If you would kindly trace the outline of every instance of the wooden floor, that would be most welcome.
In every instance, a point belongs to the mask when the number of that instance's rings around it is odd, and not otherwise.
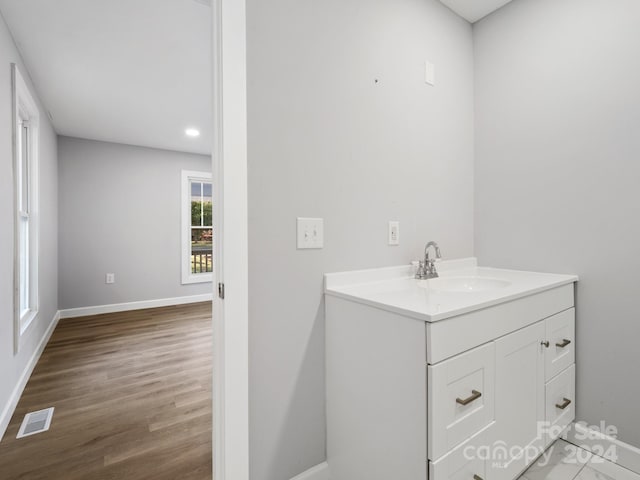
[[[211,480],[212,434],[211,400],[212,382],[211,302],[189,305],[101,315],[60,321],[27,386],[0,446],[0,479],[52,480],[101,479]],[[56,407],[50,431],[20,439],[15,438],[24,414],[51,406]]]

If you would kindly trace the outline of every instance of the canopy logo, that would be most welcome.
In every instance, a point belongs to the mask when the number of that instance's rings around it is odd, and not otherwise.
[[[599,463],[607,460],[615,463],[618,459],[615,445],[608,441],[597,442],[605,437],[617,438],[617,427],[610,425],[605,425],[603,421],[599,426],[588,426],[583,421],[578,424],[584,428],[576,429],[575,440],[579,442],[584,440],[584,444],[575,445],[565,442],[555,444],[545,451],[543,446],[548,444],[551,439],[559,438],[565,428],[545,422],[538,422],[536,440],[525,446],[515,445],[508,445],[506,441],[499,440],[487,445],[469,445],[463,449],[463,456],[468,460],[479,460],[487,462],[494,468],[506,468],[514,461],[524,460],[525,464],[529,465],[537,459],[540,466],[547,466],[554,455],[561,455],[564,463],[576,463],[583,464],[589,461]]]

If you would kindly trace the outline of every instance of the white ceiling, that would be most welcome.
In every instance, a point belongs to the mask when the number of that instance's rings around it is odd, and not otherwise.
[[[452,10],[470,22],[473,23],[505,5],[513,0],[439,0]]]
[[[203,154],[211,154],[211,9],[204,0],[0,0],[0,9],[13,35],[41,99],[51,114],[56,131],[63,135]],[[194,139],[186,137],[184,131],[188,126],[201,130],[201,137]]]

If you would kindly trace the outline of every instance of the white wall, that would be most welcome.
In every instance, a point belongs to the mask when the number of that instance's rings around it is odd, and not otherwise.
[[[12,132],[12,100],[11,63],[17,64],[33,95],[37,99],[37,92],[29,80],[28,75],[4,21],[0,18],[0,226],[0,295],[0,424],[4,421],[3,413],[9,402],[12,393],[38,345],[57,312],[57,270],[58,266],[57,249],[58,236],[57,231],[57,158],[56,135],[48,120],[46,111],[40,104],[39,153],[40,177],[39,200],[40,215],[39,302],[39,313],[23,337],[23,344],[18,354],[14,356],[13,278],[14,198]]]
[[[251,476],[253,480],[281,480],[290,478],[325,459],[324,325],[322,274],[327,272],[407,263],[421,256],[426,241],[437,239],[446,258],[464,257],[473,254],[473,70],[471,26],[435,0],[330,0],[319,2],[292,0],[248,0],[249,203],[250,414]],[[295,224],[296,216],[316,216],[325,218],[325,249],[296,251]],[[401,246],[387,246],[387,221],[401,221]],[[436,63],[436,88],[424,84],[424,59]]]
[[[211,283],[181,285],[181,227],[180,220],[181,198],[181,169],[211,172],[211,160],[209,156],[190,154],[59,136],[60,213],[59,217],[60,241],[59,307],[64,309],[204,294],[212,293]],[[116,284],[105,285],[106,272],[115,273]]]
[[[640,27],[640,3],[636,0],[517,0],[474,26],[476,64],[476,252],[484,265],[580,274],[577,301],[577,418],[595,424],[603,420],[620,428],[620,439],[640,447],[640,417],[636,400],[640,395],[638,376],[640,325],[638,318],[637,296],[640,189]]]

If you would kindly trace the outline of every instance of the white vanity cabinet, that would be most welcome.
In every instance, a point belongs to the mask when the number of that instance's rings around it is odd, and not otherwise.
[[[483,471],[473,474],[485,480],[515,479],[530,464],[536,451],[542,452],[575,417],[574,409],[575,397],[574,334],[575,310],[570,308],[566,310],[445,361],[427,367],[428,391],[428,460],[437,466],[438,461],[461,444],[461,452],[466,446],[465,442],[484,429],[483,445],[491,445],[489,462],[463,462],[465,455],[459,455],[462,471],[474,464]],[[501,445],[525,448],[525,456],[503,458]],[[449,468],[450,473],[438,474],[437,469],[432,467],[431,472],[433,479],[465,478],[454,468]]]
[[[575,418],[575,342],[574,277],[565,277],[566,282],[516,298],[434,321],[394,308],[385,309],[366,299],[326,290],[327,455],[332,480],[512,480],[517,478],[543,451]],[[525,455],[514,457],[515,447],[523,448]],[[375,288],[383,289],[379,281]]]

